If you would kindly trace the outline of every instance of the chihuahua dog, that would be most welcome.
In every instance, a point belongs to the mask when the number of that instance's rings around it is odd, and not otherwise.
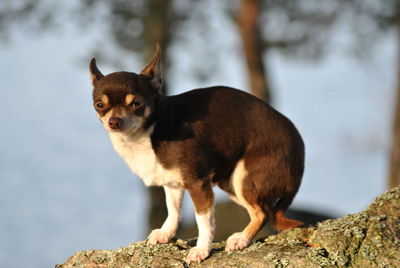
[[[143,179],[146,186],[162,186],[165,190],[168,215],[160,229],[153,230],[148,237],[147,244],[167,243],[173,238],[177,230],[184,191],[188,191],[195,207],[195,216],[199,232],[196,246],[191,248],[186,258],[188,262],[205,260],[210,253],[214,232],[214,201],[213,186],[217,185],[249,213],[250,221],[243,231],[231,235],[227,240],[225,250],[230,251],[241,250],[247,246],[268,219],[278,231],[299,226],[301,222],[286,218],[284,214],[299,189],[304,169],[304,145],[301,137],[292,122],[263,101],[243,91],[223,86],[195,89],[176,96],[164,96],[159,92],[162,85],[160,62],[160,49],[157,44],[156,52],[149,63],[139,74],[128,72],[119,72],[103,75],[97,67],[94,58],[90,63],[90,73],[93,86],[93,97],[94,107],[104,127],[108,132],[114,148],[133,172]]]

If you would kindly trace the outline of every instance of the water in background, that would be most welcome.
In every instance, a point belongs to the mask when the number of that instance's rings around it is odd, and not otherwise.
[[[12,47],[3,47],[0,51],[2,62],[0,66],[0,94],[2,115],[0,137],[0,267],[48,267],[61,262],[78,250],[97,248],[115,248],[146,238],[146,224],[147,195],[142,182],[133,175],[114,151],[92,108],[87,67],[76,62],[88,48],[90,40],[83,39],[79,41],[69,36],[56,38],[48,37],[38,40],[16,40]],[[362,68],[353,61],[335,55],[318,65],[308,65],[289,62],[275,55],[271,55],[275,94],[275,106],[293,120],[304,137],[307,148],[307,161],[304,182],[293,206],[341,215],[361,210],[378,194],[384,190],[386,166],[386,150],[389,129],[392,89],[394,85],[392,66],[393,49],[387,46],[380,58],[370,69]],[[244,88],[245,77],[233,65],[231,73],[215,83]],[[172,77],[170,84],[174,88],[190,89],[194,86],[192,82]],[[190,205],[185,205],[185,217],[193,218]],[[233,60],[239,61],[237,54]]]

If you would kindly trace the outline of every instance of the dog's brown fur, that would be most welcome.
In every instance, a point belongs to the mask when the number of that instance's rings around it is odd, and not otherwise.
[[[151,148],[161,166],[167,170],[179,170],[182,179],[177,186],[188,190],[193,201],[198,215],[208,214],[213,207],[214,199],[212,186],[217,185],[248,210],[251,221],[241,234],[250,241],[267,220],[271,220],[278,231],[295,227],[303,223],[285,218],[284,213],[292,201],[299,188],[304,168],[304,147],[302,139],[292,122],[266,103],[243,91],[221,86],[197,89],[175,96],[164,97],[159,92],[162,83],[159,67],[159,48],[148,66],[139,74],[124,72],[118,72],[104,76],[97,68],[94,60],[89,64],[94,87],[93,98],[96,111],[107,127],[112,128],[111,132],[125,133],[126,118],[133,117],[141,122],[137,131],[145,132],[150,131]],[[128,93],[135,96],[131,99],[140,104],[126,103]],[[233,249],[241,249],[242,246],[233,245]],[[197,260],[204,259],[202,254]],[[164,186],[162,183],[153,183]]]

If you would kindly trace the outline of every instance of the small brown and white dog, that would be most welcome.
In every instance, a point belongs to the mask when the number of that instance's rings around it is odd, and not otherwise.
[[[162,83],[160,65],[160,49],[157,45],[157,50],[149,63],[139,74],[127,72],[119,72],[103,75],[97,67],[94,58],[90,63],[90,72],[93,85],[93,95],[94,107],[101,121],[108,132],[114,148],[133,172],[142,178],[146,186],[163,186],[165,191],[168,216],[161,228],[153,230],[148,237],[148,245],[168,242],[175,236],[180,216],[180,211],[184,190],[188,190],[195,207],[195,215],[199,233],[196,246],[189,251],[186,261],[202,261],[209,255],[214,234],[214,196],[212,188],[216,185],[228,193],[230,197],[248,211],[251,221],[242,232],[234,233],[227,239],[226,251],[240,250],[247,247],[256,234],[268,219],[278,231],[298,226],[303,223],[284,217],[284,213],[292,201],[299,188],[304,168],[304,145],[301,137],[291,121],[264,102],[245,92],[222,86],[197,89],[175,96],[164,96],[159,93]]]

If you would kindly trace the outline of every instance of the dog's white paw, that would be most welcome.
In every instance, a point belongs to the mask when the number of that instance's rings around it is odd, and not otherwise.
[[[153,245],[163,243],[167,243],[171,240],[174,235],[174,232],[167,232],[160,229],[154,229],[150,234],[148,237],[147,245]]]
[[[235,233],[230,236],[227,241],[225,249],[227,251],[232,251],[241,250],[248,246],[250,244],[250,240],[243,235],[243,234],[239,232],[240,233]]]
[[[199,247],[196,246],[196,247],[191,248],[186,258],[186,262],[188,263],[195,262],[201,263],[200,262],[208,257],[211,250],[207,248],[203,248]]]

